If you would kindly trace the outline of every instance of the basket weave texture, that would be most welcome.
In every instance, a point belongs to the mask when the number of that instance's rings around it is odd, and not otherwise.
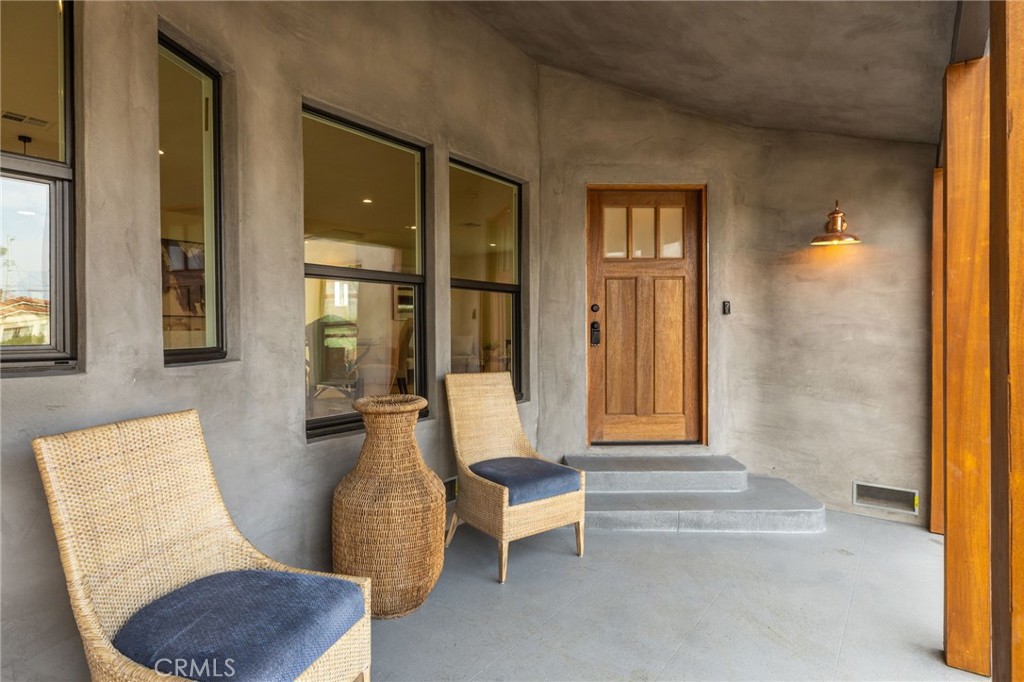
[[[463,521],[497,540],[499,544],[499,582],[505,582],[508,543],[526,537],[569,524],[576,524],[577,552],[582,557],[585,516],[585,472],[580,471],[580,490],[510,507],[508,488],[473,473],[470,467],[479,462],[500,457],[523,457],[544,459],[534,448],[523,430],[509,373],[474,373],[470,374],[448,374],[445,379],[454,447],[458,473],[458,492],[455,515],[448,539],[449,543],[459,521]]]
[[[391,395],[360,398],[353,406],[363,415],[367,435],[356,466],[338,485],[334,494],[333,517],[333,565],[336,572],[371,576],[373,583],[371,610],[375,618],[391,618],[408,614],[424,602],[440,576],[444,553],[445,496],[443,483],[424,463],[413,432],[418,412],[427,406],[427,401],[419,396]]]
[[[182,678],[162,674],[125,657],[112,644],[113,637],[133,613],[155,599],[200,578],[225,571],[251,569],[315,573],[286,566],[262,554],[239,532],[223,503],[208,456],[197,412],[187,411],[127,421],[36,439],[32,443],[50,510],[71,603],[93,682],[121,681],[182,682]],[[370,664],[370,617],[364,616],[297,679],[301,682],[325,682],[368,677]],[[360,584],[369,609],[370,580],[366,578],[320,574]]]

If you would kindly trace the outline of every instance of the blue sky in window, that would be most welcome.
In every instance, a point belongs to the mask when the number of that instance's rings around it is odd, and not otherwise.
[[[49,184],[8,177],[0,179],[0,248],[7,248],[7,253],[0,257],[0,288],[6,287],[4,298],[20,296],[49,299],[49,225],[50,219]]]

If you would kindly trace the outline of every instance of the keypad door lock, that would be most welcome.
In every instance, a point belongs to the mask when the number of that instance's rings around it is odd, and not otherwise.
[[[590,325],[590,346],[598,346],[601,341],[601,335],[600,322],[596,321],[592,321]]]

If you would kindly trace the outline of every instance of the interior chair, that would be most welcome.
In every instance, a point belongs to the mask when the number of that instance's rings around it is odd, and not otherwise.
[[[110,424],[33,440],[33,445],[53,523],[72,607],[93,681],[266,680],[297,679],[303,682],[370,679],[370,579],[294,569],[264,556],[237,530],[223,502],[213,474],[197,413],[192,410]]]
[[[397,336],[398,340],[397,345],[393,350],[394,363],[397,370],[397,377],[396,381],[398,388],[400,394],[408,394],[408,364],[413,328],[413,324],[411,319],[406,319],[400,323],[400,327]]]
[[[507,575],[508,547],[511,541],[570,524],[575,524],[577,555],[584,556],[584,526],[585,472],[544,460],[532,446],[522,428],[510,375],[505,373],[448,374],[445,380],[458,476],[456,506],[446,540],[446,546],[450,544],[459,523],[463,521],[497,540],[499,548],[499,582],[504,583]]]
[[[389,335],[385,341],[374,346],[358,366],[359,379],[361,386],[359,396],[390,395],[397,382],[399,393],[407,393],[408,351],[413,329],[412,319],[393,321],[389,329]]]

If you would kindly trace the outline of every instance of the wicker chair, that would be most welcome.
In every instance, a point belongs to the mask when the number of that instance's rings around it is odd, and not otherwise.
[[[458,495],[446,542],[450,544],[459,523],[463,521],[497,540],[499,545],[499,583],[506,580],[509,542],[569,524],[575,524],[577,555],[584,556],[584,520],[585,474],[579,470],[579,490],[520,504],[510,505],[509,488],[475,474],[470,467],[488,460],[509,457],[532,458],[545,461],[532,446],[522,428],[509,373],[474,373],[470,374],[448,374],[445,379],[458,476]]]
[[[268,570],[313,574],[278,563],[256,550],[234,525],[220,495],[206,449],[197,412],[193,410],[117,423],[38,439],[32,442],[53,521],[72,607],[94,682],[133,680],[159,682],[183,678],[159,673],[122,655],[111,643],[116,633],[136,611],[153,600],[202,577],[231,570]],[[370,579],[357,577],[344,577],[362,587],[365,615],[298,677],[303,681],[370,680]]]

